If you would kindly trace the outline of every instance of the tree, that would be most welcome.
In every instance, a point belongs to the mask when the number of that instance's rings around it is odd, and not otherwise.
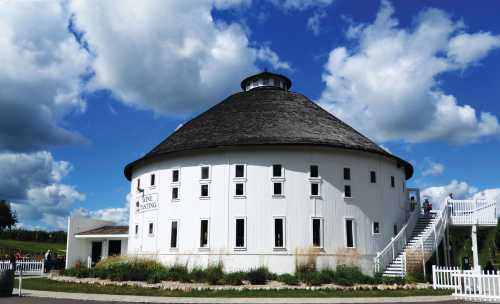
[[[17,218],[14,211],[11,210],[11,206],[8,202],[4,200],[0,200],[0,232],[7,228],[10,230],[17,222]]]

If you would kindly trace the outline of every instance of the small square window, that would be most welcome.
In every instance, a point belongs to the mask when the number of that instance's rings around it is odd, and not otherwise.
[[[201,167],[201,179],[204,180],[208,180],[210,175],[209,172],[209,167],[207,166],[203,166],[205,167]]]
[[[245,177],[245,166],[243,165],[236,165],[235,168],[235,177],[237,178],[241,178]]]
[[[173,187],[172,190],[172,198],[173,200],[177,200],[179,196],[179,188],[177,187]]]
[[[350,168],[344,168],[344,180],[350,180],[351,178],[351,173]]]
[[[174,183],[179,182],[179,170],[175,169],[177,170],[173,170],[172,173],[172,182]]]
[[[380,229],[379,222],[373,222],[373,234],[378,234],[380,233]]]
[[[235,195],[238,196],[243,196],[244,194],[244,184],[242,183],[236,183],[235,186]]]
[[[274,183],[273,184],[273,195],[278,196],[278,195],[282,195],[283,193],[283,188],[282,186],[284,185],[280,182],[276,182]]]
[[[374,171],[370,171],[370,182],[372,183],[376,183],[376,172]]]
[[[150,179],[150,184],[151,186],[155,186],[155,174],[151,174]]]
[[[311,188],[311,196],[319,196],[319,183],[312,183],[310,184]]]
[[[154,231],[154,225],[153,223],[149,223],[149,231],[148,229],[149,235],[153,235]]]
[[[391,176],[391,187],[394,188],[395,186],[395,177],[393,176]]]
[[[319,169],[317,165],[311,165],[310,168],[310,177],[313,178],[318,178],[319,176]]]
[[[351,186],[349,185],[345,185],[344,188],[344,197],[348,198],[352,197],[351,188]]]
[[[273,167],[273,177],[282,177],[282,165],[278,164],[274,164]]]
[[[207,184],[203,184],[201,185],[201,189],[200,196],[203,197],[208,197],[209,195],[209,185]]]

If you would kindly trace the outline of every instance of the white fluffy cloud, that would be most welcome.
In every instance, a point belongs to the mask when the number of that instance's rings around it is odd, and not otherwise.
[[[0,198],[13,202],[12,205],[18,216],[21,223],[27,225],[34,221],[40,221],[50,226],[60,228],[65,228],[66,217],[73,207],[73,203],[85,200],[85,195],[76,190],[73,186],[67,185],[62,183],[63,178],[68,174],[72,167],[68,162],[62,161],[56,161],[49,152],[43,151],[44,152],[26,153],[20,153],[4,152],[0,153]]]
[[[272,3],[278,7],[282,8],[286,10],[303,10],[315,7],[324,7],[329,5],[333,3],[335,1],[333,0],[270,0]]]
[[[80,97],[81,85],[80,76],[88,71],[89,56],[80,46],[68,30],[68,22],[69,14],[58,1],[0,1],[0,150],[14,150],[19,151],[34,150],[57,144],[73,143],[82,140],[78,134],[64,127],[63,119],[68,113],[85,111],[85,103]]]
[[[282,61],[271,49],[252,45],[243,27],[236,23],[228,24],[214,20],[212,13],[213,8],[225,8],[235,5],[241,5],[249,1],[143,1],[139,2],[130,0],[117,2],[105,1],[70,1],[70,7],[77,30],[83,34],[83,39],[93,54],[92,68],[95,73],[90,85],[94,89],[108,89],[124,103],[145,109],[151,109],[160,114],[176,116],[191,113],[219,101],[229,92],[238,91],[239,80],[250,73],[257,71],[256,62],[261,61],[269,63],[276,69],[288,69],[290,65]]]
[[[392,5],[384,1],[373,23],[352,25],[347,34],[354,44],[353,48],[337,47],[331,51],[323,76],[326,86],[319,100],[322,105],[338,116],[378,141],[402,140],[412,143],[441,140],[456,144],[475,142],[484,137],[499,133],[499,124],[496,117],[486,112],[477,113],[473,107],[459,104],[455,96],[444,92],[436,78],[444,73],[461,70],[476,64],[492,50],[500,46],[500,36],[485,32],[473,33],[465,33],[463,23],[454,21],[443,11],[435,9],[427,9],[419,14],[411,29],[402,28],[394,17]]]
[[[422,171],[422,175],[425,176],[438,176],[443,174],[445,170],[445,166],[441,163],[436,162],[431,160],[432,159],[426,159],[425,162],[424,167]]]
[[[327,16],[326,12],[322,11],[318,11],[314,13],[313,14],[313,15],[309,17],[307,23],[307,27],[313,34],[317,36],[320,34],[321,30],[321,21]]]

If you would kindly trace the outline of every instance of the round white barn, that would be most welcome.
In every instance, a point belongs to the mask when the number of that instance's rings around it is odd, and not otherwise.
[[[125,175],[131,183],[128,254],[132,256],[153,257],[167,264],[186,264],[190,267],[204,267],[213,263],[222,263],[226,271],[244,270],[264,266],[277,273],[293,272],[302,264],[315,264],[317,268],[332,267],[343,264],[359,266],[365,273],[373,273],[375,253],[385,247],[406,221],[409,210],[408,195],[404,182],[413,175],[413,168],[409,163],[391,154],[299,93],[290,92],[291,80],[281,75],[265,72],[244,79],[241,84],[243,91],[232,95],[185,124],[143,157],[125,166]]]

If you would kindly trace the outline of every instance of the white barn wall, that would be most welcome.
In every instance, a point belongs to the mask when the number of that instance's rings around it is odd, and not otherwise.
[[[403,167],[398,168],[395,160],[372,153],[322,147],[277,146],[273,147],[258,147],[187,153],[145,165],[134,171],[131,186],[129,255],[152,256],[168,264],[187,263],[191,266],[204,266],[212,262],[222,261],[227,271],[241,270],[264,265],[274,272],[294,272],[296,263],[306,259],[312,244],[312,217],[324,217],[324,245],[316,259],[319,267],[341,264],[352,264],[360,266],[365,273],[373,272],[373,258],[390,240],[393,234],[393,223],[400,228],[406,220],[406,193],[404,189],[405,174]],[[136,181],[139,176],[145,194],[158,193],[159,209],[136,214],[135,202],[141,194],[136,191]],[[273,249],[273,216],[286,216],[286,251]],[[272,164],[282,164],[285,171],[284,198],[272,198],[271,168]],[[234,198],[234,164],[246,164],[246,198]],[[320,200],[309,196],[309,165],[318,165],[322,180]],[[357,230],[356,249],[345,249],[344,217],[352,217],[356,222]],[[245,250],[235,249],[235,217],[246,217],[247,238]],[[200,165],[211,165],[210,199],[200,199]],[[171,169],[180,168],[180,201],[171,202]],[[209,218],[209,249],[199,249],[200,221],[204,218]],[[178,249],[170,249],[170,222],[173,218],[179,220]],[[343,197],[344,184],[351,184],[353,197],[349,199]],[[372,221],[379,221],[381,234],[377,236],[372,235]],[[351,181],[343,181],[343,167],[351,167]],[[370,184],[370,170],[377,171],[377,184]],[[153,172],[156,176],[156,184],[154,188],[149,187],[149,177]],[[155,232],[153,236],[148,235],[148,224],[151,220],[155,225]],[[392,174],[396,179],[396,187],[391,189],[390,180]],[[134,235],[135,224],[139,224],[139,236]]]

